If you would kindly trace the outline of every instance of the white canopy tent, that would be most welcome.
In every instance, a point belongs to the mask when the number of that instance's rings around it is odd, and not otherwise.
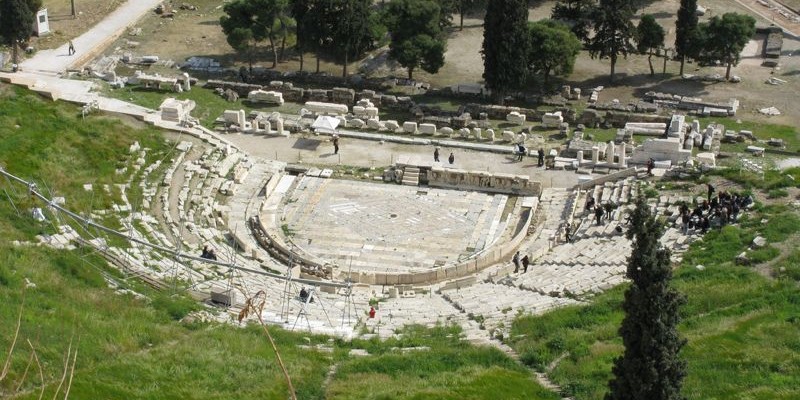
[[[311,126],[312,130],[313,128],[316,133],[324,133],[335,134],[337,128],[341,121],[337,118],[326,116],[318,116],[317,118]]]

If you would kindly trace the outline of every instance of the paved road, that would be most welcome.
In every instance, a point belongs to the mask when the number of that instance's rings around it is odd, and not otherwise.
[[[39,51],[31,58],[21,63],[22,71],[50,74],[60,74],[69,69],[77,69],[95,57],[122,34],[130,26],[135,23],[147,12],[154,9],[163,0],[129,0],[88,31],[73,40],[76,55],[68,56],[68,43],[56,49]]]

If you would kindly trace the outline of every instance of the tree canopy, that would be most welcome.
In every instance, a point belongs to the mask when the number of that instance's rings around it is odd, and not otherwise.
[[[642,15],[642,17],[637,28],[637,33],[636,37],[637,41],[637,50],[643,54],[648,54],[648,62],[651,76],[654,76],[654,69],[652,63],[652,59],[653,51],[664,46],[665,32],[663,28],[657,23],[655,17],[649,14]]]
[[[686,363],[677,355],[686,342],[680,337],[677,329],[680,305],[685,304],[685,297],[669,286],[672,275],[669,250],[663,248],[659,240],[665,230],[663,224],[652,215],[645,198],[640,196],[636,201],[636,206],[631,215],[631,225],[627,233],[628,238],[633,240],[633,248],[625,276],[631,280],[631,285],[625,293],[622,307],[625,313],[619,332],[622,337],[625,349],[623,355],[615,359],[612,370],[615,377],[610,381],[606,400],[679,400],[683,398],[680,393],[683,379],[686,374]]]
[[[683,75],[685,60],[687,56],[692,57],[696,56],[692,42],[698,39],[697,34],[698,21],[697,10],[697,0],[680,0],[680,6],[677,14],[676,25],[676,30],[675,49],[681,60],[680,74]]]
[[[512,90],[520,88],[525,81],[527,66],[529,34],[527,22],[528,14],[527,0],[493,0],[488,2],[486,14],[484,21],[484,35],[481,52],[484,60],[484,70],[483,77],[487,86],[492,92],[498,102],[503,103],[506,93]]]
[[[700,34],[703,44],[699,57],[706,62],[712,62],[719,61],[726,65],[726,79],[730,79],[731,67],[739,62],[741,53],[747,43],[755,33],[755,20],[752,16],[734,13],[726,13],[721,16],[714,16],[705,24],[699,25]]]
[[[283,28],[279,19],[285,15],[288,7],[288,0],[236,0],[225,5],[223,9],[226,14],[220,18],[220,23],[225,34],[228,42],[235,50],[247,54],[251,69],[254,55],[265,40],[269,41],[273,59],[273,69],[278,63],[278,54],[275,42],[278,34]]]
[[[626,57],[634,48],[631,41],[635,37],[636,31],[631,21],[635,13],[635,9],[632,0],[600,0],[599,6],[596,12],[594,28],[595,34],[590,41],[589,49],[592,57],[609,58],[611,63],[610,80],[613,83],[615,72],[615,66],[619,55]]]
[[[384,14],[384,21],[391,34],[391,39],[389,57],[395,60],[408,70],[408,78],[413,80],[413,70],[420,68],[429,73],[436,73],[444,64],[445,41],[440,28],[440,6],[435,0],[393,0],[386,8]]]
[[[597,0],[558,0],[555,5],[552,11],[552,19],[564,22],[571,27],[571,31],[582,41],[588,43],[589,41],[589,33],[592,27],[593,16],[597,8]]]
[[[18,48],[20,44],[27,42],[33,33],[33,28],[35,20],[36,14],[42,5],[42,0],[2,0],[0,3],[0,38],[4,43],[12,48],[12,59],[14,64],[18,63]]]
[[[331,19],[332,26],[331,31],[331,48],[343,61],[343,77],[347,77],[347,67],[350,57],[357,57],[373,46],[373,40],[371,26],[372,0],[331,0],[332,8],[328,14],[337,16]]]
[[[581,42],[569,28],[566,24],[552,20],[542,20],[529,24],[530,40],[530,47],[528,57],[528,65],[531,71],[543,75],[544,85],[548,86],[550,74],[561,75],[566,75],[572,72],[576,58],[581,49]]]

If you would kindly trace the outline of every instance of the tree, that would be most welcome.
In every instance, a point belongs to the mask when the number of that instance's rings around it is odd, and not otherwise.
[[[455,0],[456,4],[456,9],[459,14],[459,30],[463,30],[464,22],[464,15],[481,10],[486,8],[486,4],[488,0]]]
[[[284,15],[288,5],[287,0],[236,0],[225,5],[223,9],[226,14],[220,18],[220,23],[225,34],[228,42],[236,51],[249,53],[250,65],[252,71],[252,58],[259,46],[264,40],[268,40],[271,48],[273,61],[273,68],[277,67],[278,55],[275,41],[281,29],[279,18]]]
[[[373,40],[370,27],[372,10],[371,6],[372,0],[332,0],[333,7],[329,12],[337,17],[332,19],[331,35],[331,49],[343,59],[343,77],[347,77],[347,68],[350,57],[360,56],[364,51],[372,46]]]
[[[440,8],[439,19],[439,26],[441,31],[445,31],[452,26],[453,15],[459,7],[457,3],[461,0],[436,0],[436,1]]]
[[[652,63],[652,56],[655,49],[663,48],[665,35],[664,29],[657,23],[653,15],[646,14],[641,17],[639,25],[637,27],[637,50],[643,54],[648,54],[648,62],[651,76],[654,76],[654,69]]]
[[[619,330],[625,349],[623,355],[615,359],[612,370],[615,377],[609,382],[609,393],[605,395],[606,400],[626,399],[635,400],[677,400],[683,398],[680,393],[682,381],[686,374],[686,363],[677,356],[686,341],[680,337],[677,328],[679,320],[679,307],[685,303],[685,298],[669,285],[672,275],[669,250],[663,248],[658,240],[664,233],[664,225],[652,215],[644,197],[636,199],[636,206],[631,215],[631,226],[626,236],[633,241],[633,249],[628,264],[626,275],[631,281],[631,285],[625,293],[623,304],[625,315]]]
[[[529,24],[530,40],[530,47],[528,57],[528,65],[532,72],[542,74],[545,88],[548,84],[551,73],[557,75],[566,75],[572,72],[576,58],[581,49],[581,42],[569,28],[566,24],[552,20],[543,20]]]
[[[481,51],[484,61],[484,70],[483,77],[488,88],[492,90],[498,102],[502,104],[506,94],[511,90],[520,87],[525,80],[527,67],[528,45],[528,38],[529,34],[527,25],[528,11],[526,0],[492,0],[488,2],[486,14],[484,21],[484,37]]]
[[[0,37],[6,45],[10,46],[12,50],[12,62],[17,65],[19,61],[18,49],[19,45],[27,42],[33,33],[33,28],[37,12],[41,8],[42,0],[0,0]]]
[[[704,38],[700,58],[708,62],[720,61],[726,65],[726,79],[730,79],[731,67],[739,62],[741,52],[749,40],[755,33],[755,20],[752,16],[733,13],[725,13],[721,17],[715,16],[710,19],[707,24],[701,24],[699,28],[702,32],[699,36]]]
[[[692,41],[697,39],[696,36],[698,24],[697,7],[697,0],[681,0],[679,9],[677,14],[676,27],[675,49],[681,61],[680,68],[680,74],[683,75],[686,56],[695,56],[692,51]]]
[[[589,39],[589,32],[592,26],[593,16],[597,8],[597,0],[558,0],[552,11],[552,19],[564,22],[570,26],[573,33],[584,43],[588,43]]]
[[[314,0],[291,0],[290,7],[290,13],[296,22],[295,35],[296,33],[296,43],[295,47],[300,57],[300,70],[302,73],[304,66],[304,53],[314,42],[315,26],[312,12],[314,4]]]
[[[440,9],[438,3],[432,0],[393,0],[387,7],[384,14],[384,21],[391,34],[391,39],[389,57],[408,69],[408,77],[412,80],[414,69],[420,68],[429,73],[436,73],[444,64],[445,43],[440,26]]]
[[[592,57],[609,58],[611,63],[610,80],[613,84],[616,63],[619,55],[626,57],[634,48],[631,42],[635,35],[635,29],[631,21],[635,11],[631,0],[600,0],[599,7],[596,12],[594,29],[596,34],[590,41],[589,49]]]

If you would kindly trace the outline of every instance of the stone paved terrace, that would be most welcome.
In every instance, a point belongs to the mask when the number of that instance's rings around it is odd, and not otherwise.
[[[354,181],[338,180],[303,176],[289,196],[282,214],[282,223],[287,225],[292,243],[303,251],[344,268],[352,267],[354,271],[407,272],[423,271],[461,260],[491,246],[501,235],[505,229],[504,211],[508,202],[508,196],[466,191],[446,190]]]

